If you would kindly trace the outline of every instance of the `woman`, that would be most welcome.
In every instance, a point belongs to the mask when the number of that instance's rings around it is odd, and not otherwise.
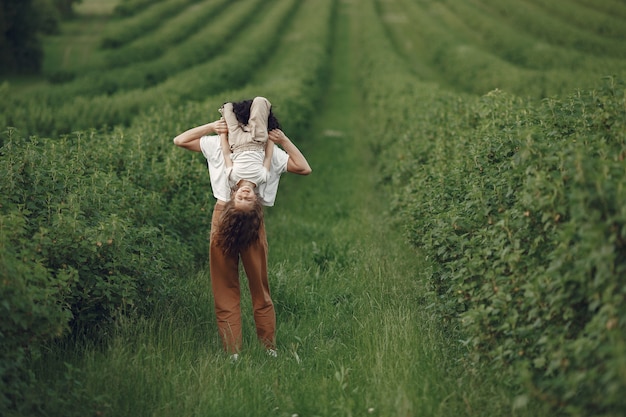
[[[225,351],[230,354],[232,359],[237,360],[242,344],[239,272],[238,267],[240,258],[247,276],[252,300],[257,337],[271,356],[276,356],[275,324],[275,312],[269,289],[267,265],[268,248],[261,206],[273,206],[277,193],[280,176],[286,172],[302,175],[310,175],[311,168],[303,154],[279,128],[269,131],[268,138],[274,145],[267,181],[260,186],[254,187],[242,180],[231,190],[229,184],[219,134],[228,134],[228,126],[223,119],[186,130],[173,140],[176,145],[185,149],[203,153],[207,161],[213,194],[217,201],[213,211],[210,242],[210,271],[218,328]],[[244,226],[231,219],[230,212],[250,212],[254,206],[252,217],[256,219]],[[231,244],[228,239],[241,241]]]

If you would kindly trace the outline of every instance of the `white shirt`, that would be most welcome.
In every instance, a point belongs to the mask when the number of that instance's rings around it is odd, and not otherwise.
[[[207,160],[208,167],[213,194],[216,199],[226,202],[230,200],[231,189],[229,185],[223,156],[219,136],[203,136],[200,140],[200,146],[203,154]],[[276,198],[280,177],[283,173],[287,171],[287,164],[289,157],[287,153],[275,144],[270,168],[266,182],[258,186],[256,190],[262,205],[267,206],[273,206]]]
[[[227,170],[229,185],[231,188],[235,187],[238,182],[243,179],[253,182],[255,185],[259,186],[266,182],[268,178],[268,171],[263,165],[265,156],[265,152],[251,151],[243,151],[241,152],[231,154],[231,158],[234,164],[230,170]]]

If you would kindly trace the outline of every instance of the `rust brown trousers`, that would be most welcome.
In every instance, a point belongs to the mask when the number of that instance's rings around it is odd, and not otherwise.
[[[240,257],[246,274],[252,302],[254,319],[256,327],[257,337],[266,348],[275,348],[275,333],[276,323],[274,306],[270,294],[267,265],[268,253],[268,247],[264,223],[262,221],[259,233],[259,239],[248,248],[237,256],[228,256],[216,245],[214,236],[219,227],[219,220],[224,208],[222,204],[215,204],[212,219],[210,245],[210,273],[218,328],[225,350],[229,353],[235,353],[241,351],[242,337],[240,297],[239,260]]]

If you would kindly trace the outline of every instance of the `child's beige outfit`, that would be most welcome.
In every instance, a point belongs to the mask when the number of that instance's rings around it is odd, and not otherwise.
[[[271,104],[265,97],[255,97],[251,105],[249,120],[247,124],[240,123],[235,116],[232,103],[225,103],[221,110],[228,127],[228,139],[232,155],[233,167],[227,171],[229,184],[232,188],[241,180],[249,180],[258,186],[267,181],[269,173],[263,165],[265,154],[265,149],[268,139],[268,120]]]

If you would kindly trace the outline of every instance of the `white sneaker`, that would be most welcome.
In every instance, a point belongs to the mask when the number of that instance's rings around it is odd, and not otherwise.
[[[277,357],[277,351],[274,349],[267,349],[266,351],[268,355],[268,356],[273,357]]]
[[[233,353],[235,354],[231,354],[229,358],[231,363],[234,363],[238,361],[239,359],[239,354],[237,353]]]

